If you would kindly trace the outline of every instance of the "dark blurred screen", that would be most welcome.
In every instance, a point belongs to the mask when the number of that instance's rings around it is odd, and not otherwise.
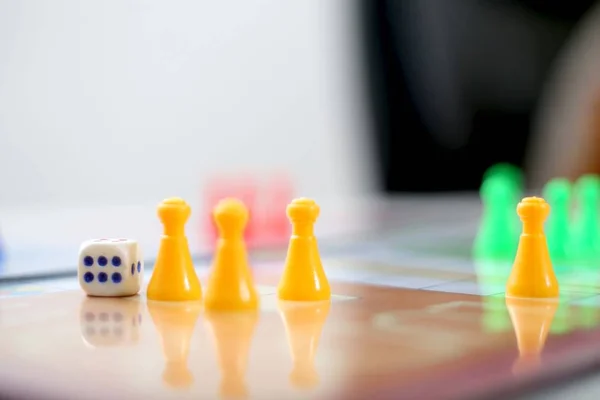
[[[423,192],[477,189],[484,171],[496,162],[509,162],[523,167],[531,129],[531,120],[554,60],[574,28],[595,1],[550,1],[402,0],[396,1],[366,0],[360,1],[368,87],[382,187],[387,192],[417,191]]]

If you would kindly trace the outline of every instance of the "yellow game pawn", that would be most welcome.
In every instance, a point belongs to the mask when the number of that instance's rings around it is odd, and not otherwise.
[[[162,345],[165,361],[165,366],[162,377],[164,382],[169,386],[175,388],[187,388],[191,386],[194,380],[193,376],[188,366],[187,362],[190,351],[190,342],[193,335],[197,320],[202,310],[200,302],[180,302],[176,303],[154,302],[148,302],[147,306],[153,322],[161,338]]]
[[[185,232],[185,224],[191,213],[190,207],[184,200],[177,198],[171,198],[163,201],[158,208],[158,214],[164,226],[164,233],[161,239],[159,251],[151,278],[147,290],[147,296],[150,300],[173,301],[188,301],[201,300],[202,294],[200,282],[196,274],[192,261]]]
[[[242,202],[236,199],[225,199],[218,203],[213,214],[220,235],[205,295],[205,309],[210,310],[233,311],[258,309],[259,299],[248,263],[246,249],[243,236],[244,229],[248,221],[248,210]]]
[[[322,331],[330,310],[330,301],[298,303],[279,301],[278,306],[286,331],[293,364],[292,370],[289,376],[290,381],[294,387],[301,389],[309,389],[319,385],[319,376],[315,366],[314,360]]]
[[[518,298],[506,298],[506,303],[514,329],[519,351],[519,357],[513,367],[513,372],[517,374],[524,372],[529,372],[538,368],[540,364],[540,357],[557,310],[558,306],[558,300],[554,299],[542,300]]]
[[[278,287],[278,295],[280,299],[294,301],[320,301],[329,300],[331,296],[330,286],[321,263],[317,241],[314,235],[314,226],[320,210],[318,205],[311,199],[302,198],[293,200],[287,207],[287,214],[293,226],[293,230],[289,245],[284,271]]]
[[[222,313],[218,312],[209,312],[205,314],[206,326],[211,331],[217,355],[221,378],[219,393],[222,398],[248,398],[248,389],[246,381],[246,369],[249,352],[256,325],[259,319],[258,310],[251,311]]]
[[[507,296],[530,298],[554,298],[559,296],[559,285],[552,266],[543,227],[545,221],[550,211],[550,207],[543,198],[533,197],[523,198],[517,207],[517,212],[523,223],[523,231],[520,238],[518,249],[511,273],[507,282],[506,291]]]

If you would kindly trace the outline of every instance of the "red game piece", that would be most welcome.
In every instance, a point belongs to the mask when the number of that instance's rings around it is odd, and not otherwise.
[[[249,218],[244,234],[245,239],[249,247],[256,243],[257,238],[260,234],[260,219],[257,213],[257,186],[253,177],[249,176],[238,177],[233,187],[234,193],[231,197],[234,197],[242,201],[248,210]]]
[[[291,179],[284,175],[280,175],[273,178],[269,186],[266,202],[265,215],[265,228],[269,237],[271,244],[277,244],[284,243],[289,239],[290,231],[290,225],[286,213],[286,207],[293,199],[293,191]]]
[[[206,236],[209,245],[213,245],[217,238],[217,229],[212,216],[212,210],[220,200],[226,196],[227,183],[222,176],[215,176],[209,180],[209,181],[204,192],[204,203],[201,209],[203,210],[201,217],[202,219],[201,225],[202,231]]]

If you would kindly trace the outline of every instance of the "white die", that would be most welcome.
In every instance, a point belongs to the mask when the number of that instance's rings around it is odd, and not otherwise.
[[[84,242],[81,246],[79,252],[78,275],[81,288],[90,296],[116,297],[121,296],[132,296],[139,292],[143,283],[143,258],[138,244],[135,240],[127,239],[95,239]]]

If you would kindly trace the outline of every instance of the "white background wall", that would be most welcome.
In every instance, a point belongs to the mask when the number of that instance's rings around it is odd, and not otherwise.
[[[367,126],[361,86],[356,12],[349,1],[339,0],[240,0],[236,1],[160,0],[118,0],[96,1],[58,0],[0,0],[0,208],[54,208],[148,203],[153,204],[174,194],[194,201],[213,172],[255,172],[267,175],[276,170],[288,171],[294,177],[297,194],[326,197],[361,194],[369,190],[372,173],[366,150]]]
[[[367,146],[368,129],[361,78],[356,11],[346,0],[240,0],[236,1],[192,0],[114,0],[92,1],[64,0],[0,0],[0,244],[8,262],[0,266],[0,274],[36,273],[74,267],[79,243],[92,237],[131,237],[139,240],[146,255],[153,259],[158,248],[161,229],[155,209],[161,199],[173,196],[184,197],[192,206],[192,217],[186,229],[192,253],[204,252],[206,228],[201,219],[209,210],[203,205],[202,189],[214,173],[255,173],[268,179],[275,172],[286,172],[294,178],[295,194],[316,198],[322,205],[322,216],[316,230],[337,225],[326,220],[345,221],[340,228],[347,232],[351,223],[359,223],[359,216],[345,216],[335,199],[354,199],[370,192],[372,179]]]

